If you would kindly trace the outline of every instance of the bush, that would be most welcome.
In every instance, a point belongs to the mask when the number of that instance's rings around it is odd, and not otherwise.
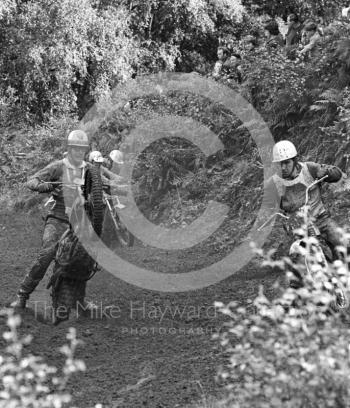
[[[0,58],[0,103],[6,107],[6,114],[10,113],[11,109],[17,108],[22,119],[34,121],[45,121],[51,117],[78,113],[81,117],[92,104],[118,83],[136,75],[164,70],[185,69],[204,64],[203,58],[211,60],[215,58],[221,24],[234,25],[241,19],[243,11],[240,1],[217,0],[213,2],[205,0],[189,1],[128,0],[124,2],[83,0],[60,0],[56,3],[42,0],[20,1],[7,0],[0,5],[0,43],[2,51]]]
[[[60,408],[71,401],[71,397],[66,390],[69,379],[74,373],[85,371],[85,365],[83,361],[74,359],[74,354],[78,346],[81,342],[76,339],[76,329],[70,328],[67,335],[68,345],[63,346],[60,350],[66,359],[62,371],[61,375],[57,375],[57,368],[49,365],[43,361],[40,357],[25,353],[24,349],[32,340],[31,336],[20,337],[18,333],[18,328],[21,322],[20,316],[16,315],[11,310],[6,312],[8,317],[7,322],[9,330],[3,333],[3,337],[7,343],[7,346],[4,354],[0,356],[0,375],[1,379],[0,390],[0,408]]]
[[[5,8],[6,13],[0,13],[0,43],[3,51],[0,58],[0,74],[2,78],[0,89],[0,95],[13,88],[17,97],[17,103],[23,111],[21,116],[27,119],[47,119],[54,116],[76,112],[77,106],[82,107],[106,91],[113,81],[121,80],[130,75],[132,62],[135,55],[134,43],[129,34],[127,9],[111,7],[101,10],[97,9],[90,0],[79,1],[63,0],[56,2],[37,1],[19,2],[14,6]]]
[[[330,290],[329,278],[336,275],[348,289],[349,287],[349,270],[345,264],[337,260],[331,270],[325,271],[320,267],[315,254],[313,270],[314,279],[306,279],[305,268],[301,265],[294,266],[288,258],[273,262],[270,256],[266,257],[265,264],[283,269],[290,278],[295,267],[304,277],[304,285],[298,289],[289,288],[283,291],[282,295],[273,300],[268,300],[264,295],[262,289],[254,302],[256,313],[251,315],[245,307],[239,307],[234,301],[226,306],[218,304],[221,311],[229,317],[227,328],[220,336],[220,341],[229,357],[229,362],[220,372],[219,376],[226,386],[227,392],[227,400],[232,408],[269,407],[316,407],[350,407],[350,374],[349,341],[350,329],[342,322],[342,313],[336,311],[333,306],[334,296]]]
[[[243,4],[250,12],[260,14],[268,14],[272,16],[280,16],[286,18],[288,14],[293,13],[297,14],[302,19],[322,17],[325,19],[331,19],[338,15],[342,8],[349,4],[343,0],[309,0],[305,1],[301,0],[292,0],[288,2],[288,4],[280,0],[243,0]]]

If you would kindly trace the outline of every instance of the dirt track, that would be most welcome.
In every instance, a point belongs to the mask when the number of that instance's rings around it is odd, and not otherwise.
[[[34,319],[34,303],[30,304],[30,309],[23,312],[23,330],[34,334],[34,339],[30,347],[31,351],[46,358],[49,363],[58,366],[62,365],[62,358],[58,350],[65,341],[66,329],[73,325],[77,328],[79,338],[85,341],[84,347],[80,348],[77,357],[85,360],[88,369],[69,385],[77,407],[92,407],[97,403],[102,403],[106,407],[182,407],[201,401],[204,396],[214,396],[220,394],[220,387],[215,381],[215,375],[219,365],[225,361],[217,342],[210,337],[222,328],[223,318],[215,313],[212,305],[215,300],[226,302],[236,299],[243,303],[256,294],[260,284],[264,284],[268,293],[272,294],[272,283],[278,275],[274,274],[256,276],[257,270],[248,266],[245,271],[214,286],[199,291],[172,294],[152,292],[132,286],[103,271],[91,280],[88,290],[88,299],[104,307],[114,304],[113,317],[99,316],[75,319],[55,327],[46,322]],[[40,244],[43,223],[39,214],[35,212],[29,215],[23,213],[9,214],[3,213],[0,220],[1,307],[11,300],[24,273],[26,266],[31,263]],[[189,267],[209,261],[208,254],[193,254],[192,259],[179,258],[165,251],[154,252],[138,243],[134,248],[125,251],[124,256],[145,267],[159,269],[165,272],[182,271]],[[44,281],[31,298],[42,315],[44,302],[50,301]],[[1,320],[2,330],[5,323]]]

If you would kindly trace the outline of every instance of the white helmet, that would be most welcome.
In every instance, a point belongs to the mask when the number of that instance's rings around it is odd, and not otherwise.
[[[293,143],[287,140],[282,140],[284,141],[280,141],[274,145],[273,150],[273,158],[272,162],[280,162],[286,160],[291,159],[297,156],[297,151]]]
[[[112,150],[109,155],[109,156],[114,163],[119,164],[124,164],[123,157],[123,153],[119,150]]]
[[[89,145],[89,140],[87,134],[82,130],[77,129],[79,130],[73,130],[68,136],[67,141],[67,145],[70,146],[86,147],[86,149]]]
[[[349,14],[350,7],[346,7],[348,8],[343,8],[342,11],[342,17],[343,17],[347,18]]]
[[[92,151],[89,155],[89,162],[91,162],[102,163],[104,160],[102,155],[101,152],[97,151]]]

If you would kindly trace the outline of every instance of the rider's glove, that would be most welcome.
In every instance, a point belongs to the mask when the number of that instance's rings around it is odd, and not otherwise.
[[[57,186],[53,189],[52,194],[55,198],[56,197],[60,195],[62,191],[62,185],[59,185]]]
[[[322,165],[318,168],[316,175],[318,179],[325,177],[323,176],[328,176],[328,170],[326,166]]]
[[[43,193],[47,193],[52,191],[53,189],[53,185],[50,183],[42,183],[38,185],[37,190],[38,192]]]

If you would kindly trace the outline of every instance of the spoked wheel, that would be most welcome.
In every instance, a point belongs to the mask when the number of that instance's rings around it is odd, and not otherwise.
[[[70,228],[61,238],[58,245],[53,273],[49,283],[48,287],[52,287],[53,323],[56,325],[65,320],[68,320],[72,310],[77,308],[79,304],[83,305],[85,294],[86,283],[94,274],[96,270],[96,264],[93,256],[87,252],[76,231],[79,231],[79,226],[83,229],[84,212],[77,213],[73,207],[76,223],[78,228]],[[97,236],[101,236],[104,214],[104,206],[103,199],[102,182],[99,168],[92,167],[86,170],[84,185],[82,189],[85,201],[84,205],[86,213]]]
[[[98,167],[93,166],[87,170],[85,176],[84,193],[84,197],[86,201],[85,205],[85,209],[87,213],[95,232],[100,237],[102,232],[104,214],[103,193],[103,188],[100,170]]]
[[[117,215],[116,217],[116,222],[118,226],[117,236],[121,246],[125,247],[129,247],[133,246],[134,242],[134,237],[121,221]]]
[[[47,288],[51,288],[52,306],[52,317],[54,325],[69,319],[72,310],[76,310],[78,306],[84,302],[86,283],[94,274],[96,270],[95,260],[87,253],[83,245],[70,227],[62,236],[59,241],[57,248],[55,262],[51,278],[48,284]]]
[[[349,301],[346,294],[344,290],[341,286],[339,286],[335,289],[336,301],[335,301],[337,309],[345,309],[349,307]]]
[[[72,310],[77,311],[79,306],[83,305],[85,293],[86,282],[70,279],[71,278],[62,277],[59,282],[56,289],[52,292],[53,300],[53,315],[52,317],[54,326],[62,322],[69,319]]]

